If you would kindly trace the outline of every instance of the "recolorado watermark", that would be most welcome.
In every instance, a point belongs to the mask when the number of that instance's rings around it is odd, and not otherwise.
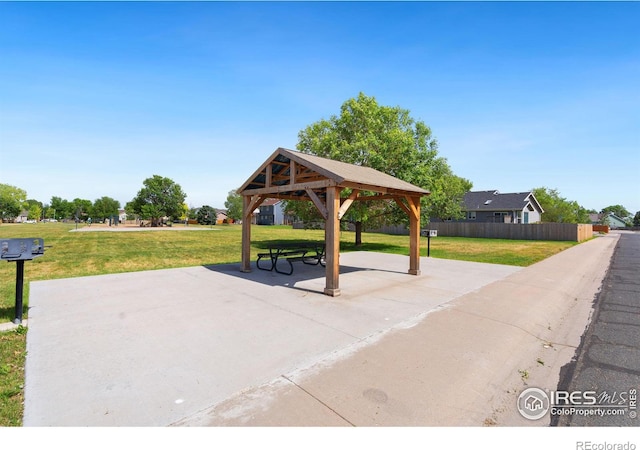
[[[636,450],[636,444],[628,441],[623,443],[606,442],[578,441],[576,443],[576,450]]]
[[[517,409],[523,417],[530,420],[538,420],[549,413],[553,416],[625,416],[633,419],[637,418],[637,389],[633,388],[623,391],[603,392],[593,391],[546,391],[535,387],[531,387],[524,390],[517,399]],[[601,450],[610,450],[607,448],[602,448]],[[595,448],[591,450],[600,450]]]

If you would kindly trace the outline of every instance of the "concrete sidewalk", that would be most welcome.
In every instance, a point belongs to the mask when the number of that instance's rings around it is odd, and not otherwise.
[[[236,265],[179,269],[35,282],[31,283],[26,372],[24,426],[287,425],[415,425],[520,424],[508,408],[522,382],[517,369],[528,370],[530,379],[550,380],[571,355],[587,322],[591,303],[607,267],[617,236],[609,236],[589,241],[526,269],[505,266],[423,258],[421,277],[407,276],[408,257],[362,252],[341,254],[341,297],[323,296],[324,272],[321,267],[298,264],[292,277],[258,270],[244,275]],[[535,361],[539,354],[546,359],[543,367]]]

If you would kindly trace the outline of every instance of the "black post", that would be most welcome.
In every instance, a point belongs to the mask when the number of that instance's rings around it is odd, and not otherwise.
[[[16,284],[15,305],[15,315],[14,324],[22,324],[23,306],[23,289],[24,267],[24,260],[17,260]]]
[[[430,233],[427,234],[428,240],[428,250],[427,255],[429,258],[430,254],[430,237],[431,239]]]

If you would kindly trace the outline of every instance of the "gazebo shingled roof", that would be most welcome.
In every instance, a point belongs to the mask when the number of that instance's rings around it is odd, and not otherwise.
[[[267,167],[271,165],[271,187],[285,188],[289,186],[291,171],[290,161],[294,161],[308,169],[306,175],[302,169],[298,175],[299,180],[303,176],[308,182],[311,178],[315,181],[324,178],[332,181],[338,186],[349,187],[354,185],[366,186],[367,190],[402,193],[412,193],[422,195],[428,195],[429,191],[384,173],[371,168],[342,162],[282,148],[279,148],[249,179],[239,190],[238,192],[260,190],[266,186]],[[304,196],[303,191],[294,191],[294,195]],[[282,193],[286,191],[274,189]]]
[[[419,260],[420,196],[429,195],[429,191],[371,168],[346,163],[282,148],[278,148],[251,176],[237,192],[243,196],[243,214],[242,271],[250,271],[250,233],[251,213],[268,198],[275,198],[312,201],[318,209],[326,222],[325,231],[326,253],[326,282],[325,294],[334,296],[339,295],[339,267],[338,263],[339,243],[339,221],[353,202],[359,200],[394,199],[402,209],[410,215],[410,266],[409,273],[416,275],[420,273]],[[346,188],[351,188],[351,195],[346,198],[340,198],[340,192]],[[363,191],[374,192],[376,195],[361,195]]]

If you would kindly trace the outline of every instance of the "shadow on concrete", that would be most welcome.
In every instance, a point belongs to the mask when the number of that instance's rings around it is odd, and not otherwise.
[[[208,265],[204,265],[205,268],[214,272],[261,284],[272,287],[279,286],[306,292],[310,292],[324,294],[323,289],[313,289],[297,286],[303,282],[307,282],[313,280],[322,280],[325,276],[325,267],[319,265],[306,264],[300,261],[293,262],[294,272],[290,275],[279,273],[274,270],[270,271],[257,268],[255,261],[251,262],[251,272],[241,272],[241,264]],[[344,275],[357,272],[380,272],[399,273],[406,274],[406,271],[389,270],[389,269],[340,265],[340,275]]]

